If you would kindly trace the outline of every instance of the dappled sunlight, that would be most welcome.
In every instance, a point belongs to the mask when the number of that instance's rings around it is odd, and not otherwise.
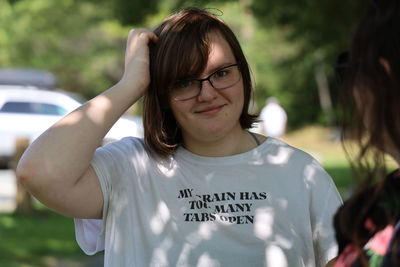
[[[122,253],[127,248],[124,248],[124,240],[126,237],[126,233],[120,229],[113,229],[115,230],[109,232],[107,238],[114,241],[113,252],[111,252],[116,254],[114,255],[118,255]],[[108,212],[110,213],[111,212],[117,214],[111,218],[114,220],[118,220],[118,218],[122,218],[123,216],[122,214],[126,213],[126,210],[129,209],[129,205],[130,205],[127,195],[123,193],[121,198],[119,198],[119,202],[118,205],[113,205],[108,207]],[[113,222],[107,222],[110,223],[115,223]]]
[[[267,245],[266,250],[266,257],[267,259],[273,255],[275,250],[278,249],[277,255],[280,254],[282,259],[287,264],[285,256],[282,250],[282,248],[290,250],[293,246],[292,241],[285,237],[281,235],[276,233],[276,229],[273,228],[276,227],[276,223],[274,220],[275,216],[275,210],[271,207],[265,208],[257,209],[255,213],[254,233],[256,237],[269,243],[272,241],[273,245]],[[286,264],[281,266],[287,266]],[[293,228],[290,230],[294,231]],[[292,233],[295,235],[297,233]]]
[[[291,240],[289,240],[283,236],[278,234],[276,234],[275,237],[275,239],[280,246],[286,249],[289,249],[293,247],[293,244]],[[296,234],[293,228],[292,227],[291,231],[295,236]]]
[[[265,252],[266,260],[266,266],[272,266],[289,267],[285,254],[281,248],[279,246],[275,245],[268,245],[266,248],[266,254]]]
[[[175,176],[177,168],[176,161],[172,160],[162,160],[157,166],[163,175],[168,178],[172,178]],[[145,163],[147,162],[143,162],[143,165],[147,164]]]
[[[173,248],[174,243],[172,239],[170,238],[166,238],[160,243],[159,247],[155,248],[153,253],[152,260],[150,263],[150,266],[154,266],[158,265],[163,266],[167,266],[169,261],[168,260],[168,251]]]
[[[187,264],[193,257],[193,251],[204,245],[203,242],[208,240],[212,240],[214,232],[218,230],[218,225],[208,222],[202,222],[196,230],[189,234],[185,238],[187,242],[182,243],[182,246],[176,244],[176,240],[174,241],[172,237],[168,235],[164,237],[161,241],[159,246],[155,248],[152,257],[151,262],[155,263],[158,265],[165,263],[167,265],[172,260],[168,257],[172,250],[180,249],[179,258],[177,261],[177,265],[182,264]],[[210,255],[205,252],[198,257],[198,262],[196,266],[199,264],[204,264],[200,266],[219,266],[218,261],[214,260]],[[164,228],[164,233],[168,232],[168,230]],[[178,231],[176,229],[172,231]],[[165,224],[167,221],[164,221]]]
[[[197,266],[220,266],[219,262],[216,260],[211,258],[209,254],[205,252],[200,256],[198,261]]]
[[[196,232],[193,232],[190,236],[189,234],[188,240],[193,246],[197,246],[199,244],[204,240],[209,240],[212,238],[213,232],[217,231],[218,230],[218,226],[215,224],[208,222],[203,222],[202,224],[201,222]]]
[[[170,219],[170,212],[165,202],[160,202],[158,205],[157,209],[154,214],[150,221],[150,227],[153,233],[157,234],[158,235],[162,233],[166,225]]]
[[[87,116],[97,125],[101,125],[104,123],[107,112],[99,112],[99,110],[107,111],[111,111],[113,107],[112,108],[112,103],[110,99],[107,96],[103,95],[99,95],[94,99],[93,99],[89,102],[87,102],[88,107],[87,112]]]
[[[200,224],[198,232],[201,237],[206,240],[210,240],[212,237],[213,232],[217,231],[218,229],[218,227],[214,224],[207,222]]]
[[[252,154],[253,164],[257,166],[261,166],[265,161],[266,160],[262,157],[262,153],[259,150],[255,149],[252,152]]]
[[[269,207],[265,208],[257,209],[255,212],[254,232],[255,236],[263,240],[267,240],[268,239],[272,236],[273,232],[274,215],[274,211],[272,207]]]
[[[189,260],[191,250],[194,248],[193,245],[192,245],[188,243],[184,243],[180,255],[179,253],[178,266],[181,263],[187,263]]]
[[[63,118],[63,127],[66,126],[74,125],[78,123],[82,120],[85,115],[83,111],[79,110],[74,110],[76,111],[71,112],[68,116]],[[57,125],[57,127],[60,127],[60,125]]]
[[[213,172],[208,173],[205,177],[205,181],[209,183],[210,183],[215,176],[215,173]]]
[[[14,227],[15,227],[16,223],[15,219],[10,216],[11,217],[2,217],[0,220],[0,225],[4,228],[10,228],[10,229]]]
[[[267,162],[267,163],[275,165],[283,165],[287,164],[290,160],[295,151],[295,149],[289,146],[279,146],[277,150],[269,151],[267,155],[265,157],[265,153],[256,149],[252,151],[251,162],[251,164],[258,166],[261,166]]]
[[[99,126],[103,125],[107,115],[107,111],[112,109],[112,105],[111,100],[107,97],[103,95],[98,95],[97,97],[83,104],[87,106],[86,110],[77,109],[71,112],[68,116],[63,118],[63,122],[62,126],[66,126],[73,125],[77,124],[85,118],[90,120],[94,124]],[[103,110],[105,112],[99,112],[99,110]]]
[[[292,148],[288,147],[279,147],[278,152],[277,150],[276,154],[269,154],[267,157],[268,162],[271,162],[269,163],[280,165],[288,163],[290,157],[294,152],[294,150]]]
[[[284,198],[278,198],[280,199],[276,199],[275,201],[280,209],[285,210],[287,209],[288,205],[288,200]]]
[[[311,187],[314,183],[315,184],[316,167],[315,162],[312,163],[307,165],[304,170],[304,175],[307,188]]]

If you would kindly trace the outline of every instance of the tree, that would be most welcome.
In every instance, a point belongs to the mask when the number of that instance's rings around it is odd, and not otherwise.
[[[337,87],[334,80],[333,65],[335,58],[341,51],[346,50],[356,21],[366,2],[359,0],[342,3],[332,0],[253,0],[252,7],[255,16],[261,25],[266,28],[277,27],[287,32],[286,38],[288,42],[297,43],[298,51],[279,64],[283,77],[282,91],[292,92],[286,96],[290,98],[287,105],[291,127],[298,127],[307,123],[321,121],[321,109],[319,109],[319,99],[317,87],[314,76],[321,75],[320,71],[315,71],[321,68],[326,70],[325,74],[328,78],[332,96],[337,96]]]
[[[30,194],[24,187],[20,182],[17,182],[16,208],[16,213],[26,214],[30,214],[34,212],[32,197]],[[29,145],[29,139],[25,138],[21,139],[17,139],[16,142],[15,146],[16,150],[12,160],[12,169],[15,171],[18,163],[24,152]]]
[[[259,110],[267,97],[273,95],[279,98],[289,115],[289,128],[293,129],[308,123],[327,121],[324,117],[320,105],[317,82],[324,87],[325,93],[329,89],[335,106],[336,89],[332,66],[336,55],[347,48],[353,26],[365,3],[360,0],[351,1],[344,5],[332,0],[202,0],[150,0],[146,1],[132,0],[0,0],[0,23],[5,26],[0,28],[0,65],[8,67],[21,66],[50,70],[56,74],[63,89],[80,93],[87,97],[92,97],[118,81],[122,73],[125,39],[130,28],[152,26],[159,23],[170,12],[185,6],[215,7],[224,11],[222,17],[234,30],[240,40],[251,65],[256,81],[255,95]]]
[[[117,80],[122,72],[124,44],[128,29],[121,26],[117,21],[112,19],[108,9],[86,1],[61,0],[56,1],[46,0],[19,0],[11,5],[4,0],[0,0],[0,23],[5,26],[0,28],[0,65],[4,67],[28,67],[48,70],[54,73],[59,79],[61,89],[78,92],[87,97],[91,97],[105,89]]]

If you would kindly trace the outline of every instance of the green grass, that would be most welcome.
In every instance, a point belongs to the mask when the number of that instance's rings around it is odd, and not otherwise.
[[[330,174],[334,181],[339,192],[342,196],[343,199],[347,198],[349,192],[350,191],[353,184],[352,183],[351,177],[352,175],[349,166],[324,166],[325,170]]]
[[[9,214],[0,214],[0,266],[17,266],[21,267],[40,266],[56,266],[55,262],[58,258],[71,259],[84,256],[77,245],[75,239],[73,224],[73,220],[54,213],[45,209],[41,209],[31,215]]]

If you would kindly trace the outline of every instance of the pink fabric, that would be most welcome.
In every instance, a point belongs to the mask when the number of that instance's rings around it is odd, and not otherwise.
[[[384,229],[376,233],[369,242],[368,247],[370,249],[375,253],[379,255],[384,256],[387,252],[390,242],[394,232],[394,228],[393,225],[389,225]],[[339,256],[334,265],[334,267],[351,267],[354,261],[359,257],[359,253],[354,245],[348,245],[345,249]]]
[[[377,254],[383,256],[386,254],[390,242],[394,232],[394,228],[393,225],[388,225],[386,228],[379,232],[374,235],[370,242],[369,248],[375,252]]]

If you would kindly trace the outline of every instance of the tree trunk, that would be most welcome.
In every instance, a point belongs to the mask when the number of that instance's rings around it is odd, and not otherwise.
[[[17,187],[16,204],[16,208],[15,212],[25,214],[30,214],[34,212],[34,210],[32,198],[29,192],[25,189],[23,185],[17,181]],[[25,138],[21,138],[16,140],[16,142],[15,147],[16,147],[14,156],[12,162],[12,167],[15,172],[18,163],[22,155],[26,149],[29,145],[29,139]]]
[[[317,85],[320,103],[320,104],[329,126],[333,126],[334,124],[334,117],[331,98],[329,90],[328,80],[325,72],[324,67],[321,63],[316,67],[315,72],[315,78]]]

